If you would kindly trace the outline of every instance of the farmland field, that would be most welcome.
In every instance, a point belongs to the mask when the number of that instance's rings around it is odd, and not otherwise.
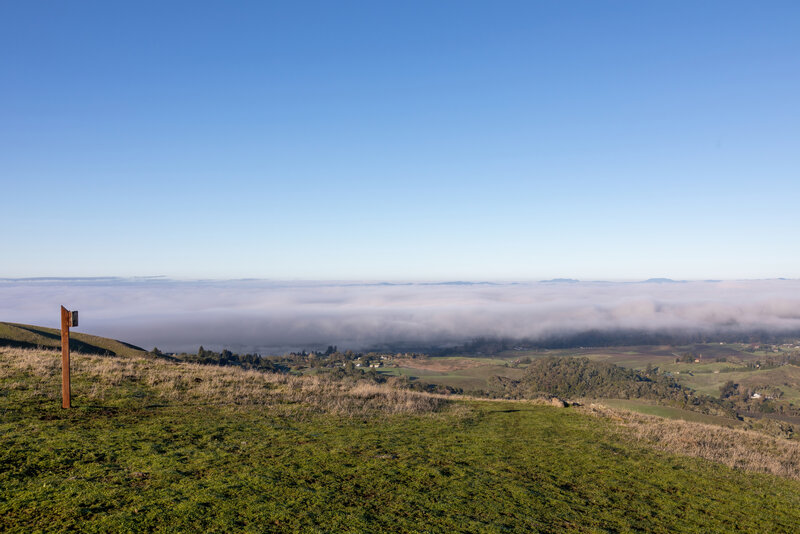
[[[725,417],[709,415],[673,407],[659,405],[654,403],[641,400],[609,399],[600,399],[596,401],[613,408],[622,409],[644,414],[657,416],[672,419],[731,427],[737,427],[742,426],[742,422],[738,420]]]
[[[792,365],[787,365],[776,368],[768,369],[754,369],[738,371],[714,373],[704,372],[682,373],[679,380],[686,385],[695,389],[700,392],[715,396],[719,395],[720,388],[726,381],[733,381],[747,387],[755,389],[767,386],[774,386],[780,389],[784,394],[783,399],[794,403],[800,402],[800,367]]]
[[[573,349],[504,351],[494,356],[505,363],[524,358],[538,358],[550,356],[575,357],[584,357],[597,361],[602,361],[637,370],[643,370],[649,366],[657,367],[663,372],[671,373],[679,383],[706,395],[719,396],[721,386],[730,380],[748,388],[774,386],[783,391],[783,400],[800,404],[800,366],[786,365],[776,368],[756,368],[749,364],[775,356],[777,352],[762,350],[757,351],[745,350],[747,346],[740,344],[704,344],[678,347],[665,346],[610,347]],[[495,359],[482,357],[475,360],[486,363],[486,368],[474,374],[487,376],[493,374],[515,378],[520,374],[517,369],[506,368],[501,365],[489,366]],[[700,363],[676,363],[676,358],[688,352],[698,356]],[[472,360],[468,354],[459,358]],[[472,384],[478,385],[480,380],[474,380]],[[523,370],[525,364],[518,367]]]
[[[422,383],[439,384],[456,388],[460,388],[466,391],[486,389],[492,376],[506,376],[512,378],[519,378],[524,372],[524,366],[520,368],[508,367],[505,362],[489,359],[482,359],[475,361],[470,358],[452,358],[440,362],[441,358],[434,358],[428,361],[414,362],[404,362],[397,367],[385,367],[380,369],[379,373],[391,376],[407,376]]]

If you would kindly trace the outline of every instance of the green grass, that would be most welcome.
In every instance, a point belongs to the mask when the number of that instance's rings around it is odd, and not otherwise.
[[[593,419],[548,408],[486,403],[474,405],[471,417],[395,417],[380,419],[319,416],[299,420],[238,409],[168,407],[130,413],[101,414],[85,409],[48,421],[38,420],[12,442],[3,436],[2,528],[23,531],[76,528],[103,532],[122,529],[231,531],[264,529],[346,531],[427,531],[486,532],[554,530],[597,531],[635,530],[700,532],[763,529],[788,531],[799,517],[800,495],[798,483],[739,473],[699,461],[666,457],[620,444]]]
[[[711,373],[715,375],[716,371],[720,374],[749,369],[746,364],[729,362],[703,362],[701,363],[672,363],[660,366],[661,370],[671,372],[680,371],[682,374],[688,372],[695,374]]]
[[[732,427],[738,427],[744,425],[741,421],[730,418],[705,414],[673,407],[659,405],[641,400],[605,399],[596,401],[613,408],[627,410],[648,415],[653,415],[670,419],[675,419],[679,420]]]
[[[490,365],[501,365],[506,362],[511,362],[521,357],[519,356],[515,356],[514,353],[502,353],[492,357],[466,356],[468,355],[460,356],[442,356],[433,358],[437,361],[453,361],[457,362],[461,360],[466,360],[472,362],[478,362]]]
[[[36,348],[40,347],[60,350],[61,345],[60,330],[51,328],[23,324],[0,322],[0,345],[30,348]],[[97,354],[106,354],[132,357],[145,355],[145,350],[130,344],[111,339],[78,332],[70,330],[70,344],[71,350]]]
[[[524,368],[514,368],[495,365],[487,365],[483,366],[459,370],[442,377],[430,378],[421,380],[433,383],[442,384],[460,388],[466,391],[475,390],[486,390],[489,386],[489,379],[494,376],[503,376],[516,379],[520,378],[524,373]]]
[[[427,377],[445,377],[450,375],[450,373],[420,368],[404,367],[387,367],[376,368],[376,372],[389,376],[406,376],[414,378]]]
[[[503,365],[498,365],[496,360],[485,359],[488,363],[482,365],[449,371],[438,371],[429,369],[413,367],[384,367],[377,369],[380,373],[389,376],[406,376],[416,379],[420,382],[450,386],[462,389],[466,391],[477,390],[486,390],[489,386],[489,379],[494,376],[504,376],[512,378],[520,378],[524,373],[524,366],[519,368],[507,367]],[[462,360],[457,357],[447,359],[455,361]],[[470,358],[471,362],[476,359]]]
[[[40,376],[24,369],[5,372],[0,383],[0,531],[11,532],[64,531],[344,532],[793,532],[800,521],[800,482],[734,470],[707,461],[670,455],[628,442],[611,422],[574,411],[524,403],[467,401],[450,403],[440,412],[392,415],[366,410],[344,415],[314,411],[295,401],[272,405],[166,401],[125,366],[126,380],[104,383],[101,374],[89,381],[77,376],[73,411],[58,408],[58,375]],[[102,401],[88,401],[80,395],[94,386],[107,388]],[[181,365],[153,362],[147,368]]]

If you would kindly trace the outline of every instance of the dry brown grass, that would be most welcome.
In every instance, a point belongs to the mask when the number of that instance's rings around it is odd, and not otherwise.
[[[610,408],[601,404],[592,404],[581,409],[585,412],[616,421],[623,429],[621,435],[627,439],[639,442],[666,452],[707,459],[736,469],[767,473],[800,480],[800,443],[770,436],[754,431],[729,428],[713,425],[669,419]]]
[[[376,411],[386,413],[429,413],[440,409],[446,401],[441,397],[363,382],[334,380],[323,376],[297,376],[248,370],[235,367],[222,367],[139,358],[117,358],[73,353],[71,364],[73,379],[73,395],[77,400],[82,396],[93,401],[101,401],[116,398],[132,388],[147,395],[149,402],[167,403],[237,405],[298,405],[300,409],[339,414],[358,414]],[[56,398],[61,394],[58,388],[61,372],[60,353],[30,349],[0,348],[0,376],[5,388],[16,387],[29,390],[30,394]]]

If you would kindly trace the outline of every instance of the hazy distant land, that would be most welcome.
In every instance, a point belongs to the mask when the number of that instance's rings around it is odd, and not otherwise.
[[[173,280],[156,277],[135,278],[96,278],[0,279],[0,320],[56,326],[60,304],[82,311],[82,321],[88,331],[148,348],[155,346],[171,351],[194,351],[200,345],[217,350],[225,348],[242,352],[279,353],[295,350],[324,350],[329,344],[358,351],[373,348],[433,349],[459,346],[479,338],[518,340],[532,346],[551,347],[677,343],[713,341],[739,342],[762,341],[777,342],[800,332],[800,280],[666,281],[662,279],[622,282],[555,280],[524,282],[392,282],[233,280]]]

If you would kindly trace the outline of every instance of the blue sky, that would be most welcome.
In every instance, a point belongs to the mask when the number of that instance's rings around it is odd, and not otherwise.
[[[457,2],[4,2],[0,7],[0,223],[3,229],[0,277],[165,275],[176,278],[383,279],[532,279],[567,277],[586,279],[800,277],[800,209],[800,5],[795,2]]]

